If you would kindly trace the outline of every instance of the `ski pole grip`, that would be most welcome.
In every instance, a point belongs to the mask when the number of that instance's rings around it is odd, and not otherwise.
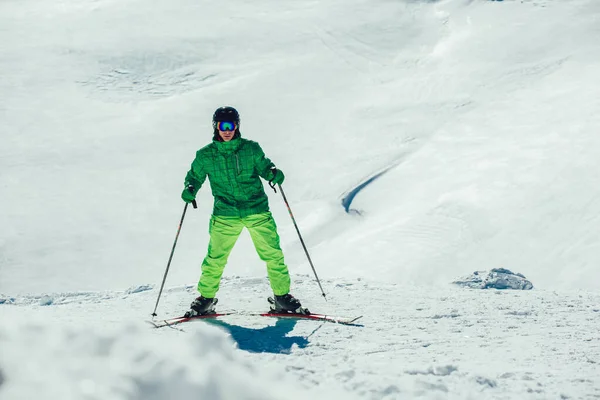
[[[190,193],[194,194],[194,186],[192,185],[188,185],[187,189]],[[192,204],[194,209],[197,209],[197,204],[195,199],[191,202]]]

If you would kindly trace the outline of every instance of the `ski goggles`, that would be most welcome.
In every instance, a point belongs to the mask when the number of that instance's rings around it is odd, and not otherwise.
[[[217,123],[217,129],[220,131],[234,131],[236,127],[235,123],[234,122],[224,121],[220,121],[218,122]]]

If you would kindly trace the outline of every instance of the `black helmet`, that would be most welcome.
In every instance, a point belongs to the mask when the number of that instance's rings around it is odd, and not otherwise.
[[[239,128],[240,122],[240,117],[238,112],[235,108],[228,106],[218,108],[213,115],[213,127],[215,130],[217,126],[217,122],[227,121],[228,122],[234,122]]]

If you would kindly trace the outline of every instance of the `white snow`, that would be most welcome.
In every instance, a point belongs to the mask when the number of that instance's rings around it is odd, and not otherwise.
[[[4,0],[0,2],[0,316],[0,399],[54,398],[75,399],[197,398],[224,399],[335,398],[392,399],[416,398],[497,399],[593,398],[600,396],[600,237],[597,230],[600,222],[600,2],[593,0],[424,0],[240,1],[216,2],[177,0],[148,2]],[[298,297],[313,311],[350,316],[364,313],[363,328],[232,316],[217,322],[199,322],[175,329],[150,330],[143,321],[152,311],[183,207],[179,194],[194,153],[211,139],[211,113],[222,104],[233,104],[242,114],[242,135],[257,141],[286,175],[285,190],[330,301],[323,301],[280,194],[268,193]],[[160,318],[180,314],[190,303],[208,239],[207,225],[213,201],[207,186],[198,194],[199,209],[188,212],[158,311]],[[243,234],[230,258],[220,295],[220,310],[263,310],[269,293],[264,269],[247,234]],[[527,292],[465,290],[450,285],[458,276],[502,267],[526,276],[536,288]],[[383,172],[356,194],[346,214],[341,201],[353,188]]]
[[[210,326],[198,326],[194,334],[184,335],[176,340],[156,334],[140,323],[107,324],[103,327],[82,324],[78,326],[55,324],[42,320],[33,323],[19,315],[1,328],[3,377],[2,398],[13,399],[32,399],[36,398],[57,399],[279,399],[281,393],[287,392],[286,398],[301,399],[311,394],[307,389],[296,395],[295,390],[302,389],[297,383],[268,367],[255,365],[236,354],[225,334]]]

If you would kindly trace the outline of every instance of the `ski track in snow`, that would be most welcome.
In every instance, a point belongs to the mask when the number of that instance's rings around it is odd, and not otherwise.
[[[600,335],[597,328],[600,321],[600,295],[588,292],[467,290],[450,286],[428,291],[418,287],[357,280],[346,281],[330,280],[323,282],[330,299],[327,303],[316,295],[316,283],[306,275],[295,280],[295,292],[313,312],[344,316],[363,315],[360,328],[310,321],[270,320],[266,318],[235,315],[212,321],[198,321],[181,325],[176,328],[150,329],[154,335],[171,337],[173,341],[206,325],[223,329],[248,361],[275,365],[286,370],[308,389],[318,387],[352,391],[364,399],[393,399],[408,395],[415,397],[492,399],[591,398],[600,396]],[[60,319],[64,325],[80,324],[101,329],[105,324],[115,325],[142,320],[152,312],[158,290],[140,286],[121,292],[51,294],[19,297],[0,306],[3,314],[9,317],[25,311],[30,318],[47,317]],[[218,311],[260,311],[267,309],[266,297],[269,293],[267,279],[225,278],[220,291]],[[196,295],[194,286],[170,288],[163,293],[157,319],[181,315]],[[53,298],[52,305],[39,305],[42,298]],[[359,310],[357,298],[364,298],[365,302]]]

